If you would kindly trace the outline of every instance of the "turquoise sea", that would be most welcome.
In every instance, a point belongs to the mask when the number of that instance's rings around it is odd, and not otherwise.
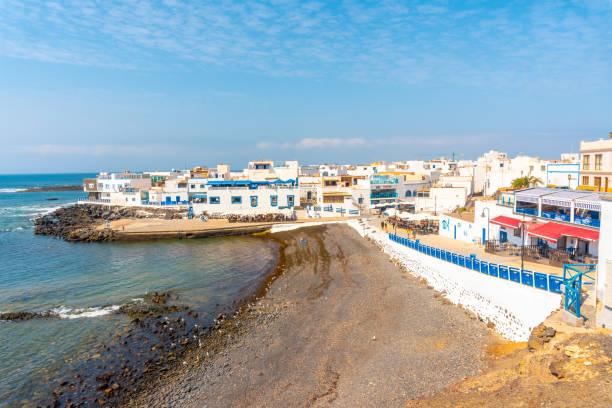
[[[174,240],[133,243],[69,243],[56,238],[33,235],[33,221],[37,216],[74,202],[83,192],[46,192],[28,193],[20,191],[30,187],[81,184],[83,178],[94,174],[48,174],[44,175],[0,175],[0,312],[30,311],[41,312],[53,310],[63,318],[20,321],[0,321],[0,407],[30,405],[48,398],[51,392],[67,375],[88,369],[86,362],[96,345],[122,333],[129,323],[127,317],[113,313],[118,306],[141,299],[148,291],[172,291],[180,296],[180,300],[210,319],[221,310],[228,310],[234,302],[250,294],[277,263],[278,246],[270,240],[259,237],[238,237],[197,240]]]

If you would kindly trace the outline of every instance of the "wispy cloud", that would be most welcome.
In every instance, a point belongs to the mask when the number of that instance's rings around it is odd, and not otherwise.
[[[333,76],[353,81],[390,81],[402,83],[454,83],[472,86],[558,86],[560,81],[569,86],[595,86],[610,78],[612,55],[611,29],[612,9],[610,0],[591,0],[584,2],[546,0],[529,3],[484,3],[480,5],[451,2],[422,2],[393,0],[374,2],[349,0],[342,2],[250,0],[244,1],[189,2],[178,0],[123,2],[117,1],[67,0],[60,2],[41,2],[33,0],[3,0],[0,4],[0,55],[48,62],[147,70],[156,69],[181,68],[185,65],[262,73],[276,77],[281,76],[326,78]]]
[[[444,136],[424,138],[409,137],[403,138],[386,138],[380,137],[367,139],[361,138],[304,138],[294,143],[287,142],[261,141],[256,144],[256,148],[262,150],[291,149],[295,150],[318,149],[346,149],[369,148],[377,149],[381,147],[390,147],[407,148],[414,147],[417,143],[420,148],[427,147],[437,147],[463,145],[468,145],[481,143],[485,140],[489,140],[501,136],[499,135],[482,134],[484,135],[462,135]]]

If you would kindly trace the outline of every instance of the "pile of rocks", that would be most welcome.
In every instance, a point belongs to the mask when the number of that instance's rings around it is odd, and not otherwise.
[[[92,204],[82,204],[60,208],[49,214],[40,217],[35,220],[35,233],[41,235],[49,235],[59,237],[74,242],[89,242],[112,241],[116,239],[115,234],[112,230],[95,228],[107,221],[112,221],[127,218],[149,218],[180,219],[185,215],[185,211],[157,208],[107,206]]]

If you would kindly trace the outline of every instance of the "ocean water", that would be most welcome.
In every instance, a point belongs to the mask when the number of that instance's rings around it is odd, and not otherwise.
[[[70,372],[86,368],[85,362],[94,346],[124,331],[129,323],[127,317],[112,312],[121,305],[141,299],[146,292],[171,290],[180,296],[180,301],[204,315],[213,315],[251,292],[277,263],[278,246],[270,240],[260,237],[237,237],[196,240],[174,240],[121,243],[69,243],[57,238],[33,235],[33,220],[38,216],[74,202],[83,192],[48,192],[28,193],[20,191],[29,187],[78,184],[91,174],[59,174],[55,175],[0,175],[0,312],[28,311],[41,312],[52,310],[60,314],[60,319],[35,319],[18,322],[0,321],[0,406],[20,406],[48,398],[52,389]]]

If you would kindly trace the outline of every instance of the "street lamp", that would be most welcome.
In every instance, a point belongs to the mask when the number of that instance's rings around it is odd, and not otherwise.
[[[490,238],[489,230],[490,220],[490,209],[487,207],[485,207],[482,212],[481,217],[485,218],[485,209],[487,212],[487,233],[485,241],[484,243],[486,247],[486,240],[487,242]]]
[[[568,174],[568,189],[571,189],[571,174]]]

